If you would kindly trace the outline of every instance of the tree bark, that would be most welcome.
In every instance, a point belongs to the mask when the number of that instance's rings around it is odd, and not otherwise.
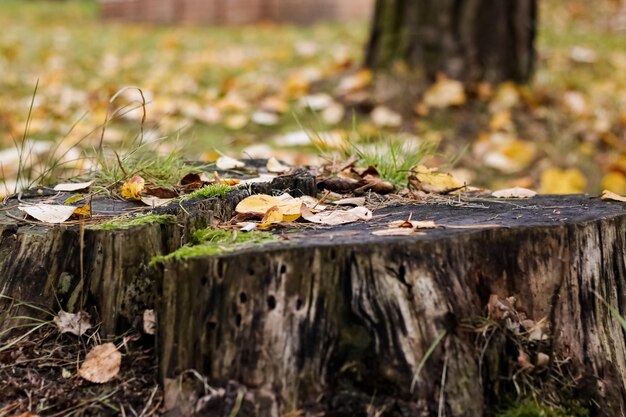
[[[567,357],[577,371],[573,393],[594,415],[625,416],[626,350],[624,331],[594,291],[624,315],[626,296],[625,236],[626,216],[622,205],[581,197],[542,197],[518,203],[489,202],[473,208],[434,205],[395,207],[375,212],[381,219],[365,224],[291,235],[288,241],[227,255],[195,258],[166,264],[158,281],[157,298],[160,373],[166,384],[187,368],[201,371],[213,387],[226,386],[234,381],[246,390],[246,405],[238,415],[277,416],[303,409],[309,415],[321,410],[331,416],[366,415],[367,406],[383,411],[385,416],[438,415],[441,406],[446,416],[492,416],[494,401],[513,391],[512,380],[519,369],[503,352],[513,349],[513,359],[520,353],[496,337],[482,347],[476,345],[476,333],[463,330],[468,320],[485,318],[490,296],[516,296],[519,309],[527,318],[548,320],[551,338],[544,350],[555,361]],[[370,234],[392,220],[408,219],[410,212],[417,218],[448,225],[474,225],[471,229],[446,228],[427,231],[421,236],[379,237]],[[414,390],[410,389],[420,363],[442,331],[446,333],[422,368]],[[499,227],[480,225],[497,223]]]
[[[507,80],[522,82],[528,81],[532,74],[535,58],[534,44],[536,31],[537,7],[536,0],[424,0],[416,1],[394,0],[377,0],[371,32],[366,54],[366,65],[374,69],[390,68],[395,62],[402,62],[431,78],[442,73],[452,78],[467,81],[501,82]]]
[[[314,178],[306,173],[300,172],[291,176],[278,177],[271,183],[253,184],[249,189],[231,192],[227,198],[195,199],[153,210],[154,214],[172,214],[176,219],[168,224],[151,224],[124,229],[106,230],[91,229],[88,221],[82,238],[77,224],[53,226],[18,221],[24,214],[17,209],[18,205],[40,202],[53,196],[59,205],[72,194],[66,193],[51,193],[46,197],[46,191],[34,190],[25,194],[20,203],[12,201],[0,211],[0,323],[0,331],[17,325],[21,322],[9,318],[19,316],[40,317],[40,313],[23,303],[39,306],[55,314],[59,309],[74,312],[84,309],[90,309],[103,334],[107,336],[123,333],[140,318],[144,309],[153,307],[154,301],[154,275],[148,266],[152,257],[169,253],[188,242],[191,233],[196,229],[209,226],[215,218],[228,220],[232,217],[236,203],[251,193],[280,193],[289,190],[310,195],[316,192]],[[139,210],[151,211],[141,204],[97,197],[92,203],[93,214],[121,215],[130,210],[135,213]]]

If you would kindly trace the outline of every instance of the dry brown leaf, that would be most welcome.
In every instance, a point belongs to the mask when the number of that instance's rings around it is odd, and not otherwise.
[[[59,329],[61,333],[71,333],[77,336],[82,336],[86,331],[92,327],[90,320],[90,315],[82,310],[78,313],[70,313],[60,310],[53,320]]]
[[[42,204],[28,205],[30,206],[22,205],[18,206],[18,209],[25,212],[32,217],[42,222],[57,224],[62,223],[69,219],[77,208],[76,206],[66,205],[57,205],[40,203]]]
[[[275,157],[271,157],[268,161],[266,165],[267,169],[270,173],[284,173],[290,170],[291,169],[290,167],[279,162]]]
[[[113,343],[106,343],[93,347],[88,353],[78,372],[79,376],[88,381],[96,383],[106,383],[115,377],[119,372],[121,364],[121,354]]]

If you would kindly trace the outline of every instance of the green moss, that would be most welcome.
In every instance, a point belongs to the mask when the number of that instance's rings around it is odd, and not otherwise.
[[[517,402],[511,406],[496,414],[497,417],[584,417],[588,416],[588,412],[582,408],[576,405],[565,407],[551,407],[537,402],[531,399],[526,399]]]
[[[201,256],[209,256],[224,253],[274,241],[278,238],[271,233],[254,231],[250,232],[241,232],[228,230],[209,228],[196,230],[191,236],[190,243],[171,253],[166,255],[154,257],[151,261],[151,265],[172,260],[178,261],[184,259]]]
[[[203,187],[182,197],[184,199],[199,198],[208,198],[217,197],[224,198],[232,188],[231,186],[220,184],[211,184]]]
[[[123,216],[115,218],[107,222],[92,226],[90,228],[97,230],[105,230],[126,229],[131,227],[152,224],[165,224],[174,223],[177,218],[173,215],[163,214],[163,215],[148,213],[146,214],[141,214],[134,216]]]

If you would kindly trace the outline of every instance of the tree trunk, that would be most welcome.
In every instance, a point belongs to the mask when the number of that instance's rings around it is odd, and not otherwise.
[[[164,265],[157,292],[159,368],[167,387],[183,370],[194,369],[206,375],[212,387],[228,387],[234,380],[246,395],[239,416],[277,416],[303,409],[306,416],[322,411],[331,416],[371,415],[383,409],[385,416],[436,416],[442,409],[445,416],[488,416],[494,413],[493,405],[515,391],[513,381],[526,375],[515,361],[522,350],[497,335],[482,339],[467,329],[487,315],[485,307],[496,294],[502,300],[511,295],[518,299],[515,315],[536,321],[545,318],[550,339],[529,341],[531,355],[545,352],[555,364],[567,359],[575,371],[570,392],[596,415],[625,416],[626,348],[623,328],[594,292],[624,314],[626,297],[625,235],[626,215],[622,205],[581,197],[543,197],[517,202],[495,201],[473,206],[424,205],[387,208],[376,211],[377,220],[364,224],[290,234],[289,240],[227,255],[194,258]],[[383,228],[389,221],[407,219],[412,212],[413,219],[432,220],[449,227],[426,231],[422,236],[374,237],[370,231]],[[413,380],[424,357],[428,358],[411,391]]]
[[[429,77],[442,73],[452,78],[467,81],[479,81],[498,82],[509,80],[525,83],[531,76],[535,59],[534,43],[536,31],[537,0],[424,0],[416,1],[394,0],[377,0],[372,28],[366,56],[366,65],[375,69],[387,68],[399,61],[419,70]]]

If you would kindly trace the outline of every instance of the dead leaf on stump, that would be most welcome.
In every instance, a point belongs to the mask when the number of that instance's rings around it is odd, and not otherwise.
[[[61,333],[71,333],[77,336],[81,336],[92,326],[90,322],[90,315],[83,311],[76,313],[70,313],[60,310],[53,320],[59,329]]]

